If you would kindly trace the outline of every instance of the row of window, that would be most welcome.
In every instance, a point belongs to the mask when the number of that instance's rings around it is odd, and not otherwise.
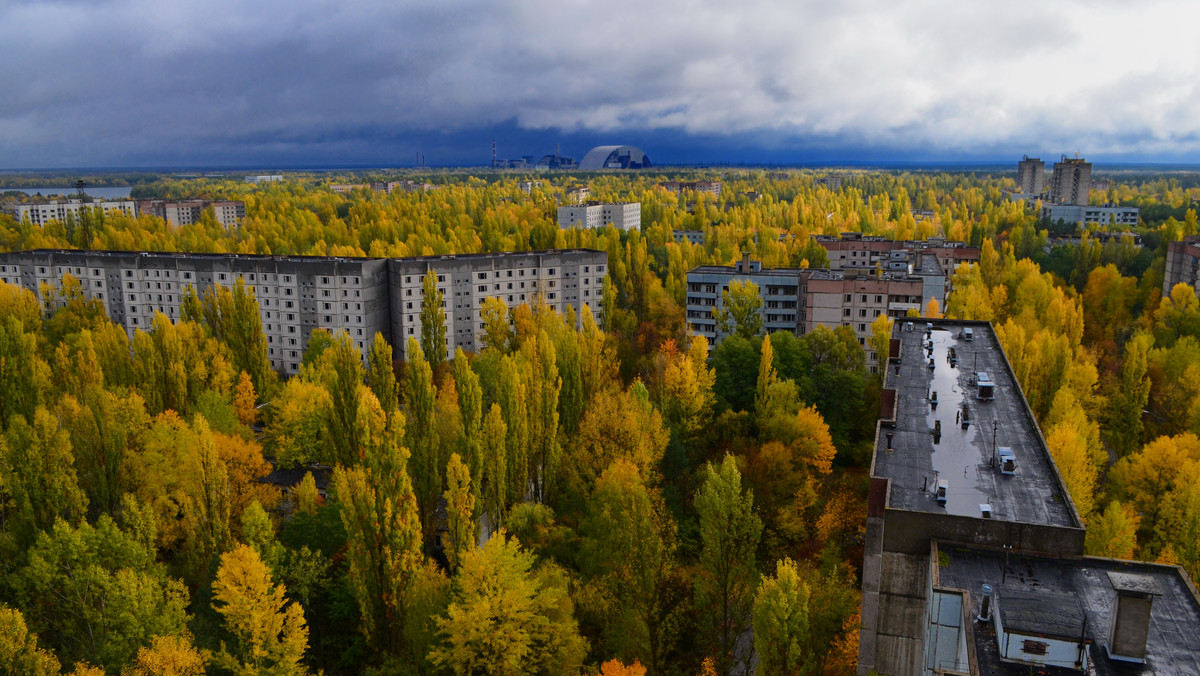
[[[848,317],[852,316],[852,308],[843,308],[843,316]],[[859,309],[858,317],[867,317],[868,309]],[[874,309],[872,317],[878,317],[883,312],[879,309]]]
[[[853,303],[853,294],[846,293],[848,294],[844,294],[844,302],[849,303]],[[860,294],[860,303],[868,303],[869,294]],[[879,304],[883,303],[883,295],[874,295],[874,303]]]

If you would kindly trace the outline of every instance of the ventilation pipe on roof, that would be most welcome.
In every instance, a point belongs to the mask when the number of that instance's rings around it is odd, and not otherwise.
[[[985,584],[982,587],[982,598],[980,612],[976,619],[980,622],[987,622],[991,620],[992,589],[991,585]]]
[[[1149,634],[1153,597],[1163,595],[1153,578],[1145,575],[1109,571],[1108,576],[1116,593],[1114,598],[1106,649],[1110,659],[1146,664],[1146,647]]]

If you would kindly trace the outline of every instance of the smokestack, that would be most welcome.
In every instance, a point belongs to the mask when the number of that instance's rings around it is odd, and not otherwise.
[[[495,167],[497,160],[497,151],[496,142],[493,138],[492,145],[492,166]]]

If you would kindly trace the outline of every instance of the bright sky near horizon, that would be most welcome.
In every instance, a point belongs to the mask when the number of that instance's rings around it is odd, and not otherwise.
[[[1196,2],[1079,0],[998,3],[931,0],[818,2],[726,1],[443,0],[439,2],[83,0],[59,1],[0,0],[0,168],[94,166],[290,164],[412,164],[415,152],[426,152],[431,164],[485,164],[490,158],[490,139],[500,137],[504,156],[551,153],[556,142],[577,159],[594,143],[637,143],[658,163],[708,161],[795,162],[810,159],[1014,160],[1025,152],[1051,160],[1065,152],[1108,161],[1200,162],[1200,45],[1191,34],[1200,14]]]

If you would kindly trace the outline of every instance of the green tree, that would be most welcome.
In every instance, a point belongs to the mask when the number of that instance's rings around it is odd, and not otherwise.
[[[351,589],[359,607],[363,631],[370,647],[378,652],[401,656],[407,653],[405,604],[422,564],[421,543],[421,525],[411,483],[405,466],[408,458],[407,450],[386,444],[365,466],[334,469],[333,485],[346,535],[346,554]]]
[[[407,352],[409,358],[405,383],[405,399],[408,419],[405,428],[405,444],[411,453],[410,471],[423,531],[427,542],[433,542],[433,521],[438,502],[442,493],[442,473],[436,431],[435,402],[437,394],[433,381],[432,368],[414,339],[409,338]]]
[[[717,673],[729,673],[736,658],[736,645],[749,623],[758,573],[755,556],[762,530],[762,522],[754,512],[752,491],[742,492],[741,477],[734,457],[727,455],[719,466],[707,465],[703,483],[695,495],[694,505],[698,514],[701,543],[700,572],[695,581],[696,607],[708,636],[711,654],[716,657]]]
[[[720,407],[737,411],[751,410],[755,399],[757,366],[761,361],[757,351],[751,341],[736,335],[727,337],[714,347],[711,361],[714,371],[714,382],[713,389],[716,400]]]
[[[449,539],[448,558],[451,571],[458,571],[467,552],[475,548],[477,543],[476,524],[474,517],[475,501],[469,469],[461,460],[458,454],[454,453],[450,457],[447,469],[447,488],[446,495]]]
[[[1146,333],[1137,333],[1126,344],[1125,354],[1116,388],[1109,398],[1109,438],[1120,455],[1128,454],[1140,444],[1143,430],[1142,415],[1148,401],[1150,381],[1147,375],[1148,355],[1153,345],[1153,337]]]
[[[233,491],[227,466],[218,453],[214,436],[203,417],[197,415],[192,425],[196,441],[195,450],[186,469],[188,480],[182,507],[185,516],[187,544],[186,550],[191,570],[197,579],[206,579],[211,562],[229,546],[232,539],[231,528]]]
[[[1112,558],[1132,559],[1137,547],[1137,532],[1140,519],[1130,508],[1114,500],[1107,505],[1104,510],[1091,519],[1088,525],[1085,541],[1086,552],[1090,555]]]
[[[562,384],[558,400],[559,418],[563,433],[567,436],[574,435],[577,429],[585,408],[584,381],[582,370],[582,357],[575,325],[571,322],[556,333],[554,340],[557,365]],[[572,316],[574,309],[568,306]]]
[[[351,465],[360,462],[363,443],[361,428],[357,425],[363,381],[363,373],[361,355],[355,348],[348,334],[341,332],[322,356],[321,362],[325,388],[330,396],[330,405],[326,410],[326,427],[332,447],[334,461],[344,465]]]
[[[461,348],[456,348],[453,366],[453,375],[458,397],[458,405],[462,433],[459,438],[459,449],[461,457],[469,469],[472,480],[472,491],[478,505],[483,484],[487,481],[481,446],[482,410],[483,394],[478,375],[472,370],[469,360]]]
[[[148,644],[153,636],[181,634],[185,629],[187,594],[182,584],[171,578],[155,559],[153,519],[147,511],[127,502],[126,513],[130,520],[127,530],[120,529],[106,514],[101,516],[94,527],[84,522],[77,529],[60,520],[49,533],[42,533],[29,552],[29,563],[13,580],[22,607],[28,610],[26,619],[43,640],[68,664],[84,660],[113,671],[132,661],[139,647]]]
[[[250,375],[256,391],[265,394],[273,391],[274,375],[270,367],[267,344],[261,321],[260,307],[254,292],[239,275],[232,289],[224,286],[214,285],[205,289],[200,302],[201,316],[189,316],[195,309],[196,303],[188,300],[187,296],[196,294],[192,286],[186,287],[181,305],[182,318],[186,321],[201,322],[211,331],[213,336],[227,348],[235,370],[244,371]]]
[[[716,321],[718,331],[727,335],[736,335],[746,339],[754,338],[762,331],[763,321],[760,311],[763,305],[758,286],[752,281],[744,281],[735,279],[730,281],[728,289],[722,291],[721,305],[714,310],[713,316]]]
[[[776,371],[773,364],[773,347],[770,340],[766,339],[761,342],[758,376],[756,382],[755,410],[757,415],[761,418],[769,413],[768,408],[769,395],[771,388],[778,380]]]
[[[529,452],[528,448],[529,436],[527,393],[526,385],[520,377],[516,358],[512,355],[506,355],[500,366],[497,401],[501,409],[502,419],[507,425],[506,442],[506,472],[507,496],[506,505],[512,505],[524,501],[529,490]]]
[[[444,301],[442,292],[438,287],[437,277],[433,269],[428,269],[424,277],[420,317],[421,327],[420,348],[434,371],[447,359],[446,334],[447,330],[445,313],[443,309]],[[411,360],[411,350],[409,356]]]
[[[284,586],[272,584],[270,569],[253,549],[246,545],[239,545],[223,555],[213,585],[214,609],[224,617],[224,626],[234,639],[228,649],[224,644],[214,659],[216,664],[236,674],[249,676],[288,675],[307,672],[301,664],[308,642],[308,632],[301,607],[295,603],[286,604]]]
[[[390,421],[394,417],[398,407],[399,390],[393,367],[393,349],[378,331],[374,336],[368,356],[368,384],[378,400],[381,408]]]
[[[32,333],[26,333],[22,322],[14,316],[9,316],[0,321],[0,427],[7,427],[12,416],[21,415],[31,419],[36,408],[42,401],[42,395],[50,378],[50,369],[37,353],[37,336]]]
[[[455,674],[488,674],[496,676],[516,676],[526,674],[550,675],[579,673],[587,648],[586,641],[579,635],[565,575],[548,563],[533,571],[534,555],[521,550],[517,541],[499,532],[481,549],[473,548],[463,559],[450,606],[438,625],[446,641],[430,653],[431,662]]]
[[[7,495],[7,527],[20,545],[27,546],[35,540],[39,532],[49,530],[60,517],[75,523],[85,516],[87,500],[77,481],[71,444],[67,432],[59,427],[57,419],[44,408],[38,406],[29,424],[22,415],[13,415],[7,431],[0,439],[0,490]]]
[[[530,474],[534,475],[538,501],[545,503],[560,489],[560,452],[558,403],[562,385],[554,346],[544,330],[539,332],[536,341],[527,341],[523,344],[521,353],[526,365],[531,461]]]
[[[499,405],[493,403],[483,423],[481,448],[487,481],[482,491],[482,511],[487,513],[489,522],[494,528],[503,522],[508,502],[507,471],[507,427]]]
[[[810,630],[809,623],[810,588],[802,578],[795,563],[786,558],[778,562],[775,576],[763,578],[753,605],[754,641],[759,667],[766,674],[806,674],[815,672],[816,656],[806,650]]]
[[[614,643],[642,659],[652,674],[661,674],[679,633],[683,598],[678,585],[678,572],[675,561],[675,525],[669,514],[658,506],[643,482],[635,465],[619,458],[604,473],[597,482],[583,530],[590,541],[590,567],[615,601],[614,612],[609,631]]]

